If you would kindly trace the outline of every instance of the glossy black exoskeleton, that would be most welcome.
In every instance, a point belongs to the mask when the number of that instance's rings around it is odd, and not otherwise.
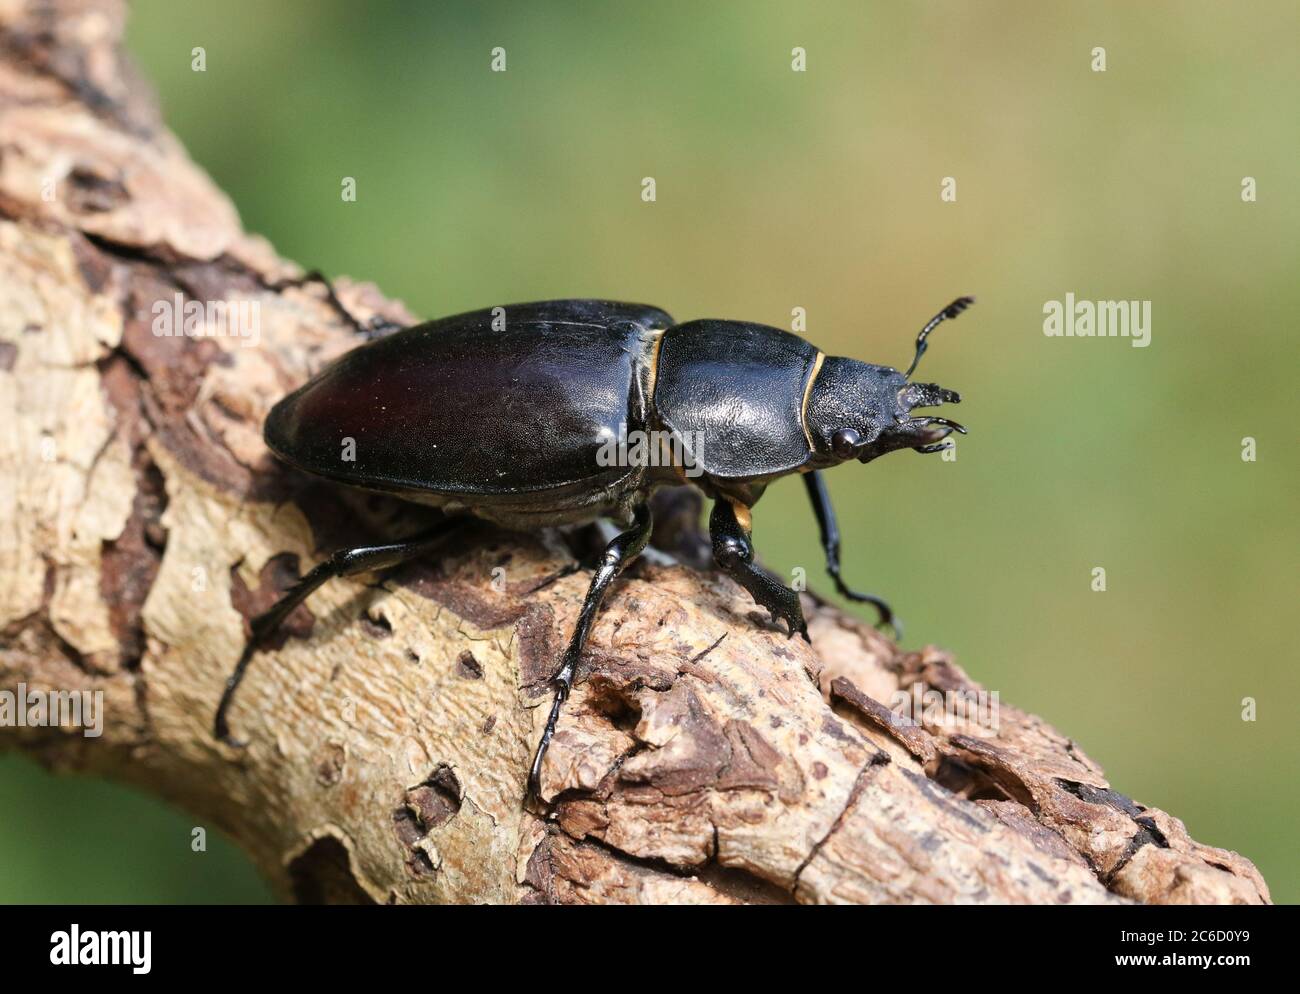
[[[798,594],[754,563],[750,511],[772,480],[791,473],[802,473],[819,524],[828,570],[841,595],[876,606],[882,623],[897,624],[883,599],[851,590],[840,576],[838,528],[821,471],[849,460],[867,462],[895,449],[938,452],[946,435],[965,428],[940,416],[913,417],[911,410],[961,399],[941,386],[909,381],[933,328],[973,302],[962,296],[924,325],[907,372],[825,354],[795,334],[758,324],[706,319],[677,324],[663,311],[650,306],[592,300],[549,301],[481,310],[406,328],[355,348],[277,404],[265,421],[265,441],[279,458],[315,476],[443,508],[448,516],[419,536],[393,544],[340,550],[310,571],[269,611],[258,618],[216,713],[215,735],[232,743],[225,715],[254,650],[298,604],[328,579],[392,567],[433,549],[466,513],[518,529],[613,518],[626,529],[610,542],[596,567],[576,625],[554,678],[556,696],[528,778],[530,791],[538,793],[542,763],[594,618],[611,583],[646,546],[652,527],[648,496],[661,485],[694,484],[715,502],[708,522],[715,562],[794,633],[808,637]],[[346,437],[355,440],[351,459],[344,459]]]

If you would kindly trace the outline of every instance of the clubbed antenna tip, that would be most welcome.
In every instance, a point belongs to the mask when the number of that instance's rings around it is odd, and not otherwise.
[[[937,314],[922,328],[917,338],[915,356],[904,377],[910,378],[928,347],[926,340],[931,331],[945,319],[953,319],[976,301],[972,296],[962,296],[950,303],[944,310]]]
[[[975,298],[971,296],[964,296],[956,299],[944,310],[943,317],[947,319],[953,319],[970,306],[975,303]]]

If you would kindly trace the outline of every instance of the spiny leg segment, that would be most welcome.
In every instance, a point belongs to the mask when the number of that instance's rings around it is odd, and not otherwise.
[[[554,733],[563,704],[571,691],[578,662],[595,619],[609,586],[645,548],[650,538],[653,522],[649,505],[644,503],[635,508],[632,527],[617,536],[608,544],[594,573],[580,611],[578,620],[559,667],[552,679],[555,695],[546,726],[536,750],[529,773],[529,792],[535,798],[540,799],[541,773],[543,761]]]
[[[245,744],[231,736],[228,723],[228,712],[234,696],[256,651],[298,605],[330,579],[390,568],[420,556],[434,548],[461,522],[448,518],[409,539],[395,543],[338,550],[303,576],[288,592],[267,611],[250,622],[251,634],[233,671],[228,679],[214,718],[214,736],[222,742],[239,748]]]

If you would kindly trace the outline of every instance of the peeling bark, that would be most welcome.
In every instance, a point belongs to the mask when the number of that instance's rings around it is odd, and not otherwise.
[[[6,0],[0,6],[0,417],[0,689],[103,691],[108,721],[98,740],[69,729],[0,728],[0,742],[59,770],[83,770],[144,786],[219,826],[248,851],[282,895],[305,901],[442,902],[1267,902],[1265,881],[1244,857],[1195,843],[1176,818],[1119,795],[1075,744],[1035,717],[1003,705],[997,730],[944,717],[903,728],[883,705],[899,689],[979,691],[947,654],[933,648],[907,654],[864,624],[806,597],[812,647],[778,633],[739,587],[708,569],[643,562],[615,587],[597,625],[544,775],[547,812],[524,810],[525,767],[546,715],[547,683],[588,581],[581,572],[549,583],[590,533],[515,535],[477,526],[454,538],[441,559],[326,586],[292,616],[278,643],[257,657],[230,717],[245,751],[213,742],[212,713],[247,626],[302,571],[345,542],[412,531],[424,512],[305,479],[270,458],[259,424],[275,400],[357,341],[317,288],[274,289],[297,270],[240,227],[235,209],[170,136],[119,50],[123,5],[89,0],[26,5]],[[179,294],[186,301],[256,302],[261,323],[255,348],[228,337],[156,337],[152,307]],[[700,557],[690,501],[679,493],[655,540],[688,565]],[[343,282],[339,293],[354,315],[413,320],[370,285]]]

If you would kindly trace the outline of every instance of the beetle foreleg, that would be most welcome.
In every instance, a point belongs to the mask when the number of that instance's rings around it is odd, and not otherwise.
[[[244,744],[230,735],[227,713],[233,697],[256,650],[307,597],[330,579],[390,568],[417,557],[433,548],[458,522],[454,519],[446,519],[408,540],[390,544],[339,550],[307,573],[288,592],[267,611],[253,619],[250,624],[251,634],[233,671],[228,679],[214,718],[214,735],[220,741],[238,748]]]
[[[632,527],[616,537],[608,544],[597,566],[581,608],[578,620],[559,667],[552,679],[555,689],[555,696],[545,729],[538,745],[529,773],[529,793],[540,800],[540,784],[542,763],[556,726],[561,709],[571,690],[578,662],[597,613],[611,583],[646,547],[651,534],[653,521],[648,504],[642,503],[635,508]]]
[[[324,287],[330,304],[360,336],[368,340],[380,338],[402,329],[403,325],[389,320],[376,313],[367,324],[363,324],[345,307],[328,277],[319,270],[311,270],[300,276],[283,279],[271,285],[269,289],[276,291],[291,288],[299,288],[313,282],[318,282]]]
[[[792,637],[797,632],[810,642],[798,593],[783,584],[773,576],[753,563],[753,551],[749,528],[742,525],[736,507],[727,498],[720,498],[715,501],[710,517],[709,529],[716,563],[752,595],[756,602],[771,612],[774,620],[784,620],[789,627],[788,636]],[[742,505],[744,516],[748,519],[748,508]]]
[[[804,475],[804,480],[819,526],[828,571],[841,595],[852,601],[872,604],[878,610],[878,625],[888,624],[892,629],[896,638],[900,640],[903,636],[902,623],[894,614],[887,602],[877,596],[858,592],[849,587],[842,578],[840,563],[840,536],[834,510],[824,479],[819,471],[810,471]]]

